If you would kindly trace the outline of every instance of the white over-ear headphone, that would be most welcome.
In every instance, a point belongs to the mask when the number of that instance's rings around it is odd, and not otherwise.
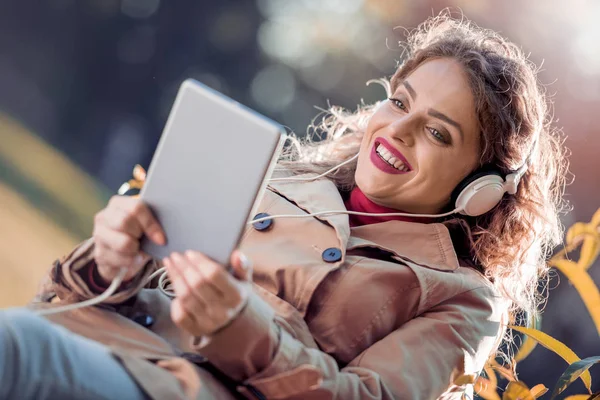
[[[537,144],[537,136],[524,163],[519,169],[503,177],[497,167],[488,165],[475,170],[460,182],[451,194],[451,204],[454,210],[441,214],[430,214],[385,213],[385,215],[391,215],[422,217],[442,217],[457,213],[469,216],[480,216],[490,211],[500,203],[505,193],[515,194],[521,179],[528,169],[534,151]],[[300,177],[275,178],[268,181],[309,181],[321,178],[356,159],[358,154],[325,172],[317,176],[308,178]],[[353,212],[342,212],[350,214],[364,214]]]
[[[479,169],[468,176],[456,187],[451,196],[451,202],[460,214],[471,216],[480,216],[490,211],[499,204],[505,193],[515,194],[521,178],[528,169],[529,157],[525,164],[516,171],[507,175],[504,180],[501,174],[497,169],[486,167],[488,168]]]
[[[515,171],[510,173],[503,179],[502,174],[497,167],[488,165],[478,169],[461,181],[454,190],[451,196],[451,203],[460,214],[470,216],[479,216],[488,212],[498,205],[502,199],[505,193],[513,195],[517,192],[518,186],[522,177],[527,171],[538,143],[539,135],[535,137],[528,155],[522,166]]]

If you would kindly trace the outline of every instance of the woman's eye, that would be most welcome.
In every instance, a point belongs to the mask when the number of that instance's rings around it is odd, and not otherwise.
[[[397,107],[404,111],[407,111],[406,107],[402,101],[398,99],[393,98],[389,98],[390,101]]]
[[[435,139],[445,144],[448,144],[448,142],[444,136],[437,130],[433,128],[427,128]]]

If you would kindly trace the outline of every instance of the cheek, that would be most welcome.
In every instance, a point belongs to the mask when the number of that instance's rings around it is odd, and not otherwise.
[[[449,162],[439,155],[430,155],[425,158],[428,161],[421,163],[420,174],[420,179],[425,182],[426,190],[433,197],[437,200],[441,200],[449,198],[453,190],[461,181],[463,174],[462,168],[453,161]]]
[[[369,180],[368,177],[370,176],[369,167],[369,161],[363,150],[361,144],[361,148],[356,170],[355,173],[355,180],[357,185],[362,189],[364,189],[366,184],[368,184]]]
[[[364,135],[361,142],[359,150],[359,155],[356,173],[357,177],[364,174],[366,169],[368,169],[370,164],[369,158],[370,158],[371,143],[372,135],[371,131],[368,127]]]

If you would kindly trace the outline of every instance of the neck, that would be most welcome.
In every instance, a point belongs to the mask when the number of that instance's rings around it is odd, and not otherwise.
[[[368,213],[400,213],[404,211],[379,205],[367,198],[365,194],[356,186],[351,192],[345,203],[347,210]],[[424,223],[436,222],[438,218],[432,218],[405,216],[377,216],[349,215],[350,225],[351,227],[396,220],[397,221],[402,221]]]

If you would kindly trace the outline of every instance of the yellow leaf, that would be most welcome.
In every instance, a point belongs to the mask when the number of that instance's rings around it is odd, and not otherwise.
[[[485,367],[484,365],[484,370],[487,377],[493,387],[497,387],[497,377],[495,372],[492,367],[489,363],[486,363]]]
[[[499,364],[496,360],[492,360],[490,363],[491,368],[495,371],[499,373],[503,378],[509,381],[517,381],[516,374],[516,363],[513,359],[510,365],[509,363],[509,368],[503,366]]]
[[[594,214],[591,220],[590,224],[596,227],[600,226],[600,209],[598,209]]]
[[[579,258],[577,262],[578,267],[587,270],[594,262],[598,255],[600,248],[600,234],[598,231],[598,227],[591,224],[579,222],[571,226],[568,231],[566,236],[567,248],[574,248],[581,244],[581,248]]]
[[[600,249],[599,245],[600,241],[598,237],[588,237],[590,236],[584,238],[584,239],[580,253],[580,257],[578,262],[578,266],[586,271],[593,264],[597,257],[599,253]]]
[[[523,382],[518,381],[514,381],[509,383],[504,392],[501,400],[534,400],[534,396],[531,393],[529,389]]]
[[[453,384],[459,386],[470,384],[474,383],[476,379],[476,374],[463,374],[454,379]]]
[[[537,384],[539,385],[534,386],[530,391],[533,397],[537,399],[547,392],[548,392],[549,389],[547,388],[542,384]]]
[[[577,222],[571,226],[568,230],[566,234],[565,239],[568,244],[574,243],[580,241],[583,237],[587,236],[592,237],[597,237],[598,235],[597,227],[593,226],[591,223]]]
[[[553,351],[570,364],[581,360],[569,347],[547,334],[538,330],[531,329],[529,328],[510,325],[509,328],[516,330],[527,335],[538,342],[540,344],[548,349]],[[580,376],[586,388],[591,392],[591,376],[588,370]]]
[[[555,267],[565,275],[573,285],[581,297],[593,320],[599,334],[600,334],[600,291],[588,273],[584,270],[578,268],[574,268],[571,261],[563,259],[551,259],[551,265]]]
[[[579,267],[587,270],[594,262],[600,252],[600,208],[594,214],[590,222],[591,223],[576,223],[569,229],[566,236],[567,246],[568,249],[572,250],[583,241],[580,253],[580,258],[577,263]]]
[[[138,181],[145,181],[146,177],[146,172],[143,167],[138,164],[137,163],[134,167],[133,174],[134,179]]]
[[[492,385],[492,384],[489,380],[482,377],[478,377],[475,383],[474,388],[474,392],[480,397],[485,400],[501,400],[500,396],[497,393],[496,389],[496,385]]]
[[[514,361],[518,363],[527,357],[533,350],[536,347],[537,343],[536,341],[527,336],[526,336],[515,357]],[[541,317],[538,313],[538,315],[531,319],[531,324],[527,327],[534,329],[541,330]]]

